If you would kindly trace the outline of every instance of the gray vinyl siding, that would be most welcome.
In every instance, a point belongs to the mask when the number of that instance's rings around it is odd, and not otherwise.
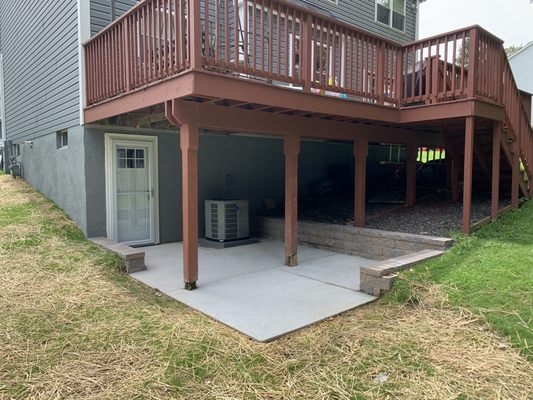
[[[416,11],[411,8],[412,0],[406,0],[406,11],[405,32],[401,32],[397,30],[375,21],[376,0],[338,0],[338,4],[330,0],[289,0],[293,3],[305,7],[310,7],[315,10],[334,17],[380,36],[403,43],[414,40],[416,36]]]
[[[78,125],[80,116],[79,91],[78,34],[77,0],[58,0],[51,2],[28,0],[21,2],[17,0],[2,0],[0,3],[2,50],[4,58],[5,91],[6,103],[6,127],[8,138],[17,143],[39,137]]]
[[[125,13],[134,6],[138,2],[135,0],[90,0],[90,6],[91,36],[97,33],[117,18]]]

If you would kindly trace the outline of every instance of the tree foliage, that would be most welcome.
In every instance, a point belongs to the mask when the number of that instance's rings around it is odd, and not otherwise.
[[[515,54],[519,51],[525,46],[521,44],[522,45],[512,45],[505,48],[506,53],[508,57],[510,57]],[[533,0],[531,0],[532,1],[533,3]]]

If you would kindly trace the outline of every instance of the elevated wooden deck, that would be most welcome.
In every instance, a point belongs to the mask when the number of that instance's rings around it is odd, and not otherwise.
[[[198,133],[200,128],[234,132],[267,133],[284,137],[286,161],[286,258],[288,266],[296,263],[297,166],[300,138],[307,137],[353,141],[356,161],[355,224],[362,227],[365,221],[365,163],[369,142],[401,143],[407,145],[407,205],[414,205],[416,188],[416,150],[421,146],[435,144],[450,149],[449,171],[454,201],[459,199],[461,176],[463,181],[463,231],[470,232],[472,184],[479,169],[492,185],[493,208],[492,217],[497,219],[501,171],[509,172],[513,206],[518,207],[520,190],[524,196],[533,196],[533,132],[529,111],[513,77],[501,40],[477,25],[404,45],[378,37],[347,24],[281,0],[144,0],[85,44],[86,100],[85,123],[100,122],[143,125],[137,121],[165,122],[170,126],[179,126],[182,153],[185,279],[187,288],[195,288],[197,268],[197,173]]]

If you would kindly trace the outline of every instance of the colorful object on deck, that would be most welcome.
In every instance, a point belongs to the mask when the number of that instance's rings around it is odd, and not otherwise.
[[[426,164],[427,163],[439,163],[443,162],[446,158],[446,151],[444,148],[436,147],[435,148],[421,147],[418,151],[417,162]]]

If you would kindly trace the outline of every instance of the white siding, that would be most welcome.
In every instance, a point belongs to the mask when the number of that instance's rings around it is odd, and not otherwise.
[[[522,90],[533,94],[533,42],[528,47],[510,59],[510,63],[513,71],[513,74],[517,82],[518,87]],[[532,115],[533,113],[533,106],[532,108]]]

